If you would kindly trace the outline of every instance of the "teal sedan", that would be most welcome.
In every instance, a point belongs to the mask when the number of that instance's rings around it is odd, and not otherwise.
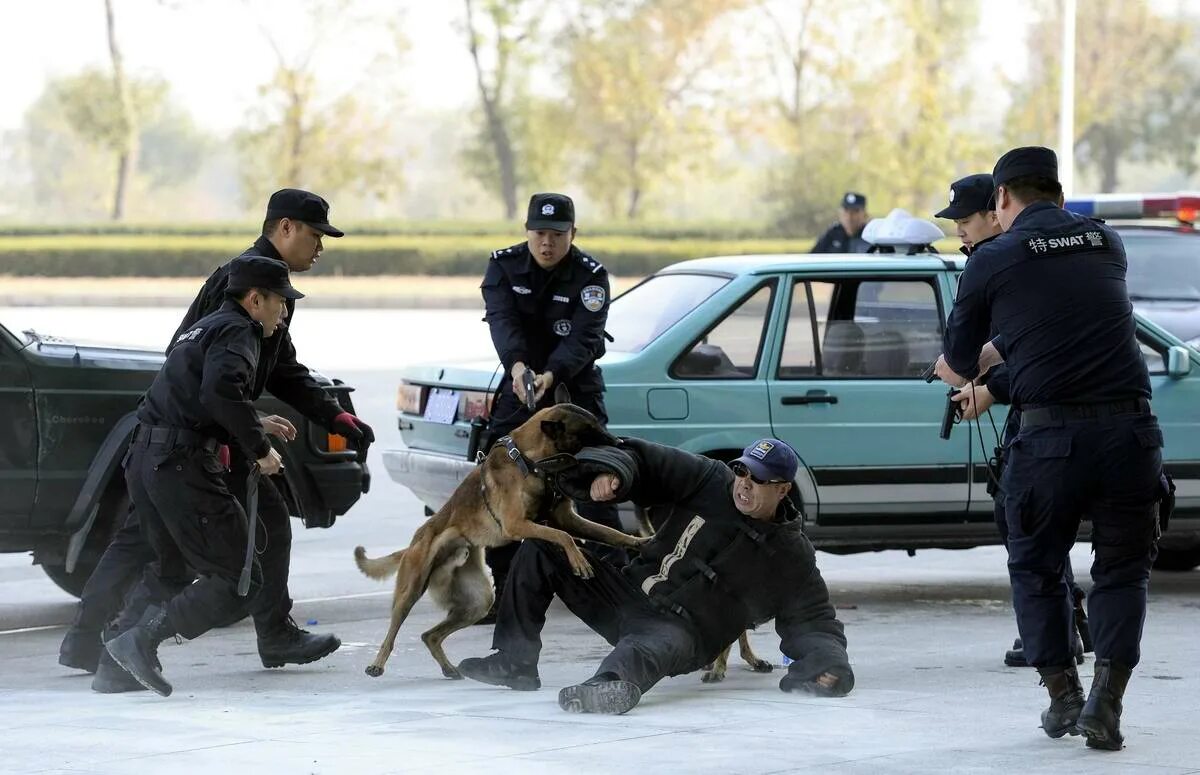
[[[613,340],[602,360],[611,430],[727,460],[756,438],[773,435],[793,445],[803,462],[796,483],[808,534],[819,549],[840,553],[889,549],[964,548],[997,543],[985,460],[993,455],[1005,420],[1001,406],[977,423],[956,425],[946,441],[938,435],[946,399],[945,388],[926,383],[920,376],[941,350],[942,332],[965,259],[928,255],[768,255],[709,258],[680,262],[654,274],[613,301],[607,326]],[[404,372],[398,400],[400,430],[407,448],[386,451],[383,459],[391,477],[412,490],[431,510],[440,507],[473,465],[466,459],[473,426],[485,418],[499,370],[496,361],[414,367]],[[1165,462],[1177,485],[1177,509],[1162,545],[1160,567],[1189,568],[1200,565],[1200,354],[1140,316],[1137,336],[1151,374],[1155,411],[1165,432]]]

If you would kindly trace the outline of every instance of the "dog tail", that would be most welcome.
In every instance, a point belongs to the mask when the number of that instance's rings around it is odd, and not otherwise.
[[[367,558],[365,547],[359,546],[354,549],[355,563],[363,574],[373,579],[382,580],[394,575],[398,570],[402,557],[406,550],[400,550],[379,558]]]

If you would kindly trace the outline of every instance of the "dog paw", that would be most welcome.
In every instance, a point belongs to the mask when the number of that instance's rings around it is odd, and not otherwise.
[[[768,661],[756,658],[748,663],[752,671],[759,673],[769,673],[773,671],[773,665]]]
[[[458,670],[451,666],[442,667],[443,676],[449,679],[460,680],[464,678],[462,674]]]
[[[375,665],[369,665],[365,670],[366,674],[371,677],[378,677],[382,675],[384,671],[383,667]]]
[[[704,672],[701,679],[703,683],[717,683],[723,681],[725,677],[725,671],[715,669],[711,669]]]

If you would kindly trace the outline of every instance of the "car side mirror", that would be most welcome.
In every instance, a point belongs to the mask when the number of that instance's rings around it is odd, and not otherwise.
[[[1189,374],[1191,370],[1191,360],[1188,348],[1176,345],[1168,348],[1167,355],[1167,374],[1169,378],[1179,379]]]

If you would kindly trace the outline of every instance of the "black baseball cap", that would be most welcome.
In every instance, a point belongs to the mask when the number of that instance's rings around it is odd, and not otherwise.
[[[311,192],[290,188],[277,191],[270,197],[267,208],[266,217],[267,221],[287,218],[303,222],[326,235],[336,238],[344,236],[344,232],[332,226],[328,219],[329,203],[321,197]]]
[[[243,291],[255,288],[267,290],[276,293],[285,298],[294,300],[304,298],[304,294],[295,289],[290,282],[290,272],[287,264],[282,261],[264,256],[250,255],[236,258],[230,262],[229,283],[228,287],[230,291]]]
[[[797,454],[787,443],[775,438],[761,439],[746,447],[742,455],[734,462],[744,464],[751,474],[764,481],[783,481],[790,482],[794,480],[798,469],[799,461]]]
[[[865,195],[861,193],[852,191],[844,193],[841,199],[841,207],[844,209],[865,209],[867,203],[867,199]]]
[[[1037,146],[1015,148],[1007,152],[997,161],[992,174],[994,185],[998,187],[1017,177],[1034,176],[1058,182],[1058,165],[1056,153],[1048,148]]]
[[[984,173],[970,175],[953,182],[950,189],[948,206],[936,213],[935,217],[949,219],[967,218],[977,212],[995,210],[994,189],[992,175]]]
[[[550,230],[564,232],[568,231],[573,227],[575,219],[574,205],[572,199],[566,195],[555,193],[538,193],[531,197],[525,226],[526,230]]]

